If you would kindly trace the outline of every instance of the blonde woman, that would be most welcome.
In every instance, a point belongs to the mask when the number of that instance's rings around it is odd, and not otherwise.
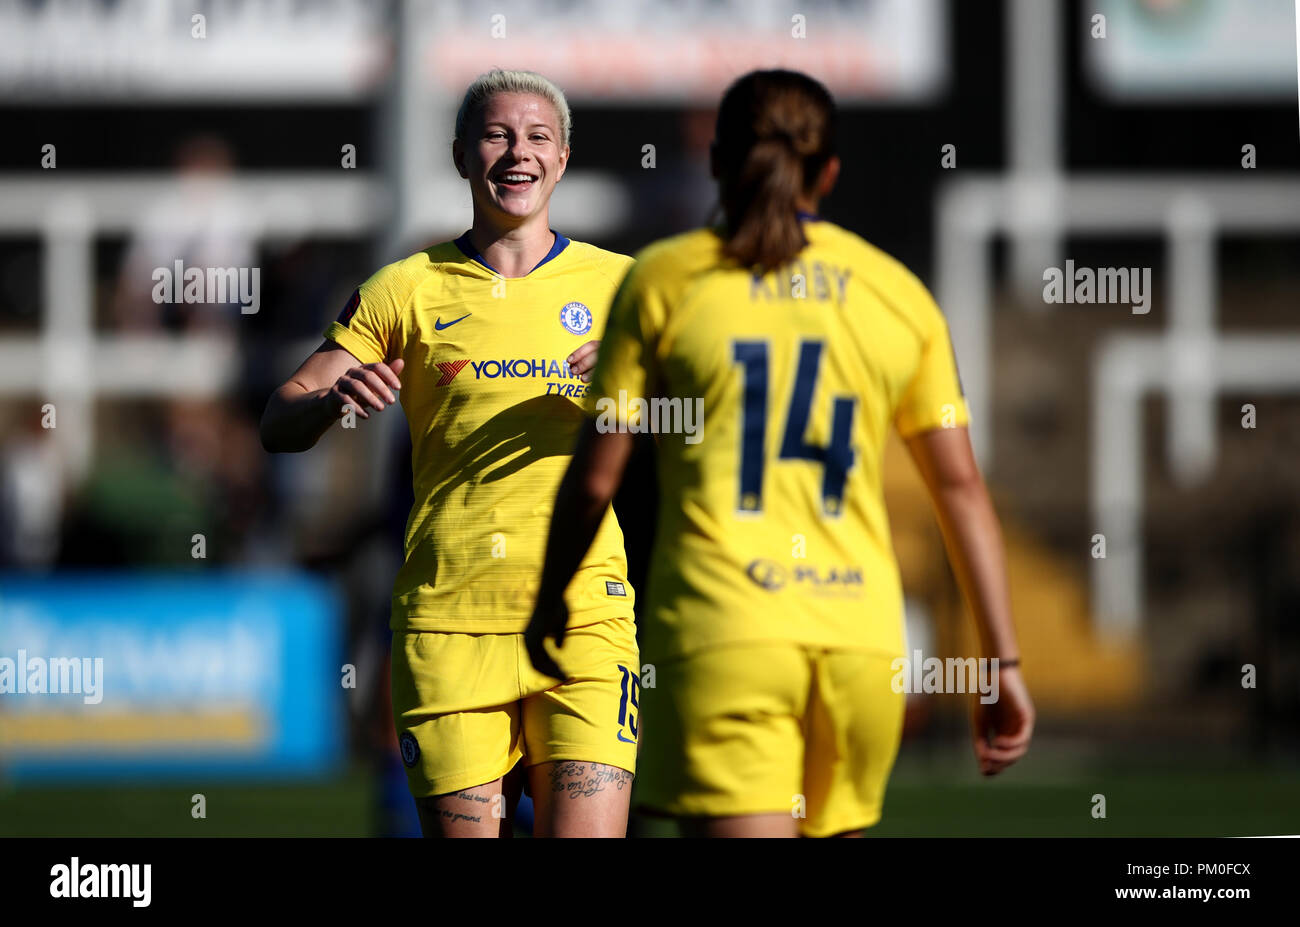
[[[563,598],[569,635],[565,653],[571,677],[560,684],[532,669],[521,638],[534,600],[553,499],[584,417],[580,407],[613,294],[632,260],[554,232],[548,221],[549,200],[568,166],[571,113],[562,91],[532,72],[495,70],[471,84],[457,113],[452,157],[473,198],[473,224],[466,233],[383,268],[357,289],[319,347],[269,401],[262,423],[263,442],[270,451],[306,451],[351,406],[363,420],[401,399],[412,437],[414,502],[405,534],[405,562],[396,579],[392,603],[392,694],[399,743],[425,836],[507,836],[521,780],[526,777],[535,805],[535,834],[558,836],[623,836],[636,757],[638,654],[622,536],[611,507],[606,506],[589,550],[579,557]]]

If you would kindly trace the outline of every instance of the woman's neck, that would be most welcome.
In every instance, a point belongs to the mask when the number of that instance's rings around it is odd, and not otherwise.
[[[517,226],[503,227],[476,212],[474,222],[469,232],[470,241],[488,264],[505,278],[524,277],[546,257],[555,242],[555,236],[548,226],[548,215],[544,213],[529,219]]]

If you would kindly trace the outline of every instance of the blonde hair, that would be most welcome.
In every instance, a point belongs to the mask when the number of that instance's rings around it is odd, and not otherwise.
[[[562,89],[541,75],[530,71],[494,69],[475,79],[467,89],[457,113],[455,123],[455,139],[464,141],[467,124],[472,113],[483,107],[487,100],[497,93],[519,93],[534,94],[545,98],[554,106],[559,118],[562,147],[569,144],[572,123],[571,110]]]

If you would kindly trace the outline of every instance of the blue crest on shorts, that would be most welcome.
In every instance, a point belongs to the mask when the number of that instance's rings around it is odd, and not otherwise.
[[[420,755],[420,751],[418,743],[413,734],[409,731],[403,731],[399,738],[399,746],[402,759],[405,766],[409,768],[414,766],[418,760]]]

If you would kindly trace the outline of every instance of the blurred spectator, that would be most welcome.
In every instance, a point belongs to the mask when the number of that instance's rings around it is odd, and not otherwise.
[[[40,427],[40,412],[37,408],[0,447],[0,565],[36,568],[49,566],[58,554],[59,524],[63,514],[64,475],[61,458],[49,432]]]
[[[227,142],[215,136],[200,135],[181,143],[176,156],[177,190],[151,204],[145,209],[128,247],[117,285],[112,312],[114,328],[131,331],[163,329],[172,331],[229,326],[239,313],[237,292],[224,307],[207,304],[187,304],[179,298],[182,281],[174,281],[176,299],[162,303],[155,301],[155,270],[163,269],[172,274],[178,260],[184,268],[234,267],[253,267],[256,252],[248,227],[249,210],[229,183],[234,171],[234,156]]]
[[[656,170],[642,170],[634,175],[637,224],[643,239],[638,246],[648,240],[708,224],[718,218],[716,186],[710,175],[709,149],[714,137],[716,111],[710,108],[684,111],[677,120],[680,144],[675,146],[662,146],[657,153]]]
[[[204,534],[207,561],[231,562],[240,560],[263,504],[265,459],[252,424],[223,402],[173,401],[156,414],[129,416],[115,443],[103,449],[66,517],[61,559],[65,564],[82,566],[192,564],[193,535]]]

